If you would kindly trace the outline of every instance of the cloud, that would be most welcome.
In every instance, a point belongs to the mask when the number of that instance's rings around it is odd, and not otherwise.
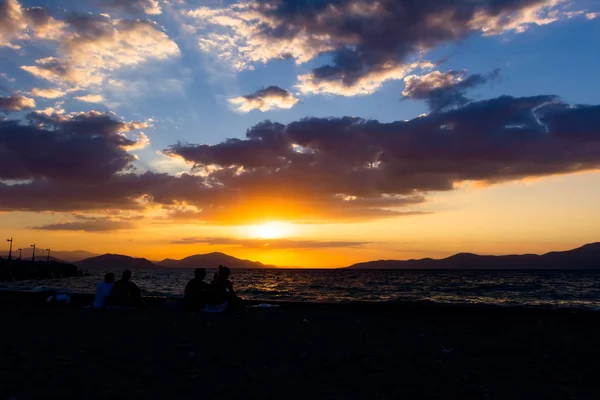
[[[298,87],[303,93],[328,93],[348,96],[371,93],[388,80],[399,80],[419,66],[421,56],[441,44],[458,41],[473,35],[490,36],[511,32],[523,32],[533,25],[546,25],[567,17],[569,3],[565,0],[481,0],[440,0],[435,2],[384,0],[374,2],[363,0],[300,0],[296,1],[258,0],[237,3],[225,8],[213,9],[202,7],[184,12],[187,17],[196,21],[196,27],[202,31],[199,41],[200,50],[213,54],[221,61],[230,63],[237,70],[251,69],[257,63],[290,58],[301,64],[325,55],[331,59],[331,63],[314,68],[311,72],[300,77]]]
[[[485,84],[488,80],[497,78],[500,70],[496,70],[486,76],[478,74],[467,76],[466,71],[449,71],[444,73],[437,71],[422,76],[412,75],[405,78],[405,88],[402,94],[405,99],[425,100],[432,112],[435,112],[453,107],[462,106],[471,101],[466,96],[466,92],[470,89]]]
[[[125,67],[134,67],[153,60],[166,60],[170,58],[179,56],[180,50],[176,43],[170,39],[168,35],[160,30],[151,22],[139,20],[111,19],[105,16],[70,14],[65,21],[66,27],[60,41],[59,53],[62,57],[48,57],[36,60],[36,65],[23,66],[22,69],[38,77],[57,83],[66,83],[80,87],[84,87],[101,84],[110,73]]]
[[[4,97],[0,96],[0,110],[6,113],[19,111],[31,109],[36,106],[35,100],[21,95],[10,95],[12,96]]]
[[[221,245],[236,246],[248,248],[255,248],[279,250],[280,249],[312,249],[335,248],[357,247],[369,244],[369,242],[345,241],[325,241],[305,240],[283,239],[248,239],[226,238],[207,238],[189,237],[171,242],[173,244],[179,244],[183,245],[198,244]]]
[[[53,114],[52,116],[37,111],[28,115],[29,122],[25,124],[12,120],[0,121],[0,179],[75,179],[96,180],[108,177],[129,167],[134,157],[125,150],[129,146],[134,146],[137,142],[126,137],[125,133],[141,128],[144,124],[137,122],[124,122],[116,120],[112,115],[95,111],[84,113],[77,113],[66,115]]]
[[[64,24],[50,16],[45,9],[38,7],[25,8],[16,0],[0,0],[0,47],[6,47],[19,48],[20,46],[12,43],[13,40],[21,41],[33,38],[42,39],[55,39],[61,34]]]
[[[162,14],[162,10],[158,1],[156,0],[103,0],[103,3],[106,7],[121,10],[130,14],[136,15],[140,14],[157,15]]]
[[[95,95],[89,94],[87,95],[75,97],[75,99],[83,102],[94,103],[101,103],[105,100],[104,99],[101,95]]]
[[[33,88],[31,91],[31,95],[35,97],[40,97],[50,99],[54,99],[58,98],[63,97],[67,94],[67,92],[62,90],[57,89],[45,88]]]
[[[238,107],[238,110],[242,112],[248,112],[256,109],[264,112],[276,109],[291,109],[299,100],[286,90],[276,86],[270,86],[259,90],[249,95],[234,98],[229,100],[230,103]]]
[[[73,62],[53,57],[47,57],[35,61],[36,65],[22,66],[21,69],[28,72],[37,77],[59,84],[66,82],[83,86],[91,84],[100,84],[103,78],[94,74],[94,71],[85,67],[77,67]]]
[[[130,221],[124,221],[104,219],[90,219],[92,220],[78,221],[66,221],[32,227],[31,229],[38,230],[63,231],[74,231],[97,232],[107,232],[134,228],[136,226]]]
[[[406,77],[410,73],[416,70],[426,70],[434,67],[434,64],[427,61],[421,61],[408,64],[396,63],[390,63],[381,68],[376,71],[357,71],[358,77],[350,82],[346,80],[347,71],[339,67],[326,66],[315,69],[311,72],[298,77],[299,82],[296,86],[303,94],[331,94],[345,96],[367,95],[376,92],[386,81],[393,80],[400,80]]]
[[[245,204],[239,211],[240,218],[245,217],[245,206],[262,220],[295,219],[344,219],[350,216],[372,218],[391,216],[401,210],[424,201],[420,196],[432,191],[452,191],[460,181],[477,181],[489,184],[535,176],[544,176],[596,169],[600,167],[599,154],[592,149],[600,149],[598,106],[567,106],[553,96],[514,98],[508,96],[485,101],[473,102],[459,108],[407,121],[384,123],[356,118],[309,118],[286,125],[264,122],[247,131],[245,140],[230,140],[213,146],[180,144],[172,146],[167,152],[195,163],[195,169],[216,191],[232,193],[230,200],[223,200],[222,207],[204,208],[202,203],[196,204],[203,210],[196,216],[225,214],[229,204]]]
[[[139,132],[137,135],[135,140],[133,144],[123,146],[123,149],[129,152],[146,148],[150,145],[150,140],[148,136],[143,132]]]
[[[178,143],[165,150],[165,155],[181,158],[194,166],[189,172],[175,175],[131,171],[132,156],[124,150],[136,142],[123,136],[126,132],[143,128],[145,124],[118,121],[112,116],[99,113],[49,117],[35,113],[30,116],[31,124],[3,121],[0,126],[0,180],[21,180],[14,184],[0,183],[0,210],[57,211],[118,210],[151,211],[161,224],[176,221],[203,222],[222,225],[258,223],[268,221],[293,221],[302,223],[353,222],[423,214],[426,209],[421,208],[430,192],[455,190],[463,182],[497,183],[528,178],[595,170],[600,168],[600,105],[569,105],[550,95],[517,98],[505,96],[483,101],[477,101],[406,121],[382,122],[352,117],[334,118],[308,118],[286,124],[264,121],[249,129],[245,139],[232,139],[213,145]]]

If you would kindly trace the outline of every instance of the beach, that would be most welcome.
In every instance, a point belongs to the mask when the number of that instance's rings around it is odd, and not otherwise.
[[[533,399],[596,399],[599,391],[600,320],[595,312],[474,309],[455,307],[396,307],[320,305],[267,308],[249,308],[245,315],[219,314],[190,314],[162,306],[140,311],[113,310],[99,311],[77,307],[44,307],[37,305],[8,305],[4,302],[0,307],[0,323],[4,345],[0,374],[0,399],[67,398],[237,399],[248,398],[312,399],[394,399],[398,398]]]

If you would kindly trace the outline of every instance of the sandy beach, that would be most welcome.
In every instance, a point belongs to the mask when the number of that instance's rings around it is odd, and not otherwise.
[[[93,311],[74,307],[53,309],[27,306],[18,307],[2,305],[0,310],[3,344],[3,353],[0,374],[0,399],[67,398],[79,399],[138,398],[173,399],[177,398],[214,399],[269,398],[294,399],[393,399],[397,398],[534,399],[593,399],[599,394],[600,319],[591,312],[548,312],[448,309],[405,309],[377,311],[373,308],[298,307],[269,309],[250,309],[244,317],[222,314],[189,314],[163,308],[140,311]]]

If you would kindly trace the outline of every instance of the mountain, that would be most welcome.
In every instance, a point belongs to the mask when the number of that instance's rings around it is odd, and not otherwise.
[[[56,258],[71,262],[80,261],[89,258],[98,256],[99,254],[86,251],[82,250],[77,250],[73,251],[51,251],[51,256],[55,256]]]
[[[382,260],[359,263],[346,267],[350,269],[600,269],[600,242],[585,245],[579,248],[567,251],[557,252],[552,252],[541,255],[530,254],[520,255],[490,256],[467,253],[461,253],[442,259],[434,259],[428,258],[416,260]]]
[[[88,258],[75,263],[79,268],[84,270],[105,269],[114,269],[118,268],[123,270],[128,269],[132,270],[147,269],[156,269],[160,267],[144,258],[135,258],[123,255],[113,254],[105,254],[99,256]]]
[[[218,252],[213,252],[213,253],[193,255],[180,260],[166,259],[157,263],[158,266],[172,268],[215,268],[219,265],[224,265],[232,269],[254,269],[258,268],[262,269],[269,268],[276,268],[275,266],[262,264],[263,263],[240,259]]]
[[[74,262],[82,260],[88,258],[98,256],[98,254],[82,250],[68,251],[51,250],[51,258],[55,258],[56,260],[70,262]],[[32,253],[32,248],[29,247],[22,250],[22,259],[31,259]],[[36,259],[46,257],[46,251],[41,248],[36,248]],[[12,257],[16,259],[19,255],[19,251],[13,248]],[[8,251],[4,251],[0,253],[0,257],[4,258],[8,257]]]

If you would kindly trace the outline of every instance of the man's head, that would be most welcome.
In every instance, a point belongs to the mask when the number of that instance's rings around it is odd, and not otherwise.
[[[104,282],[107,283],[113,283],[115,279],[115,274],[113,273],[106,273],[104,278]]]
[[[122,278],[120,278],[124,281],[130,281],[131,279],[132,274],[130,270],[125,270],[122,275]]]
[[[219,268],[219,278],[225,280],[227,280],[231,274],[231,270],[228,267],[220,265]]]
[[[196,268],[194,272],[195,278],[201,280],[203,280],[206,276],[206,272],[205,268]]]

